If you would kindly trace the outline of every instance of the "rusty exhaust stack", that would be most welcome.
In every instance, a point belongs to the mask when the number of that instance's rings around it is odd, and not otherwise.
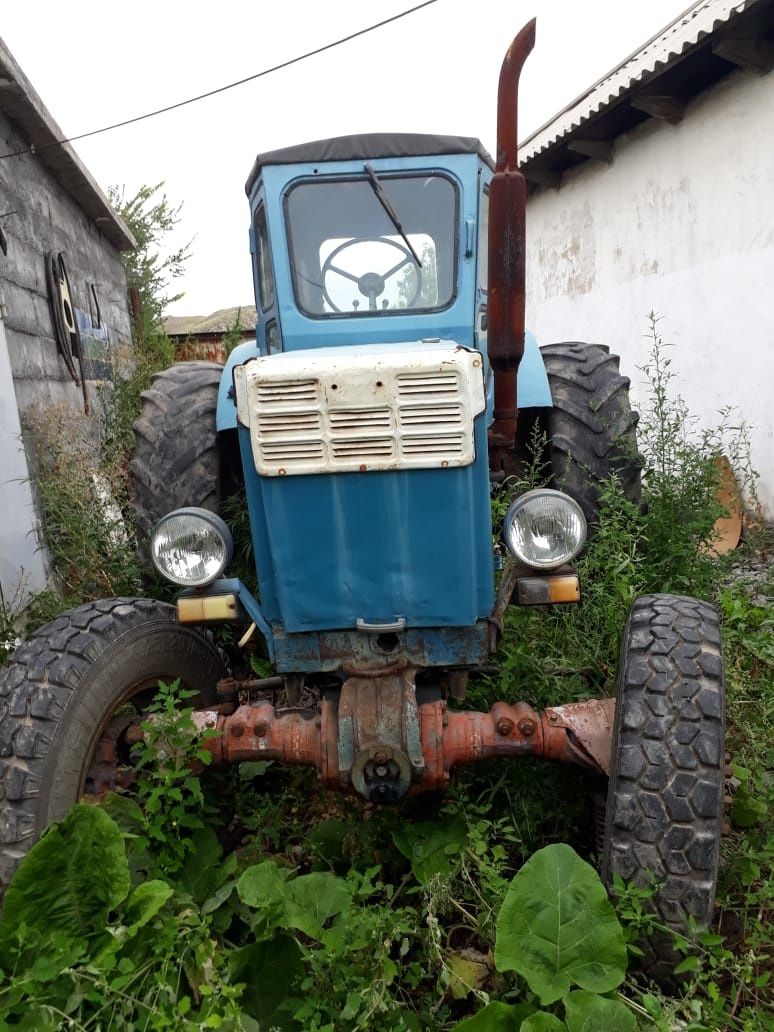
[[[523,65],[534,46],[536,22],[533,18],[516,36],[507,52],[501,69],[498,92],[497,143],[496,171],[490,183],[489,198],[488,282],[488,354],[494,377],[494,419],[489,431],[490,470],[502,470],[504,453],[514,444],[517,422],[517,371],[524,349],[525,317],[525,233],[526,183],[518,168],[518,139],[517,130],[518,84]]]

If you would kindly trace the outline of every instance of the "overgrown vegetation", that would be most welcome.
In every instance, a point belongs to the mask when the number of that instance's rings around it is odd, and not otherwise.
[[[77,408],[61,405],[32,410],[25,419],[25,430],[35,458],[34,478],[43,531],[51,560],[55,586],[37,596],[25,610],[23,622],[28,631],[48,621],[67,608],[101,597],[142,594],[141,577],[136,555],[130,469],[134,445],[133,423],[140,413],[140,395],[150,384],[153,374],[173,364],[174,346],[162,330],[161,316],[165,306],[180,297],[168,294],[169,282],[181,274],[188,252],[187,246],[163,258],[159,250],[178,221],[179,208],[173,208],[159,185],[142,188],[128,200],[123,189],[113,188],[109,191],[112,203],[134,234],[138,247],[124,255],[128,286],[137,290],[140,300],[139,317],[133,320],[133,347],[112,350],[112,382],[99,386],[99,423],[89,420]],[[18,606],[7,600],[0,605],[0,625],[8,624],[8,635],[18,624]]]
[[[164,688],[135,759],[139,771],[133,791],[106,797],[100,806],[79,805],[30,852],[8,892],[0,932],[0,1029],[221,1029],[379,1030],[620,1029],[752,1030],[774,1028],[771,992],[772,837],[773,576],[748,584],[705,547],[716,517],[717,455],[725,451],[744,469],[745,438],[726,413],[715,431],[696,431],[674,390],[668,356],[654,326],[651,402],[640,423],[645,506],[632,506],[610,482],[596,535],[578,563],[585,599],[580,607],[510,610],[503,643],[489,677],[475,680],[464,706],[486,708],[498,697],[523,698],[537,706],[613,691],[620,634],[633,598],[648,591],[675,591],[712,599],[723,613],[728,684],[729,830],[725,837],[714,927],[684,948],[685,995],[671,1000],[636,979],[637,932],[651,922],[647,890],[620,887],[615,914],[591,866],[597,859],[589,797],[599,786],[568,770],[526,760],[461,771],[446,799],[420,798],[389,809],[319,792],[312,774],[254,762],[224,773],[201,770],[206,755],[175,687]],[[557,885],[581,884],[574,908],[561,916],[575,923],[548,950],[534,929],[556,903],[540,889],[549,873]],[[493,505],[501,512],[511,491],[539,483],[545,474],[537,458],[521,484],[509,486]],[[761,536],[732,557],[769,556],[771,544]],[[64,546],[63,563],[75,554],[73,542]]]

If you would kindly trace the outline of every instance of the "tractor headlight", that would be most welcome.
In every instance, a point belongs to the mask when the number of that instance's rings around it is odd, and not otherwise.
[[[190,507],[173,511],[161,518],[154,528],[151,537],[151,559],[161,575],[175,584],[187,587],[199,587],[208,585],[222,574],[233,556],[233,538],[228,528],[220,517],[203,508]]]
[[[541,489],[527,492],[512,503],[505,516],[503,534],[506,545],[516,558],[528,566],[543,570],[553,569],[568,562],[576,556],[585,543],[587,534],[587,523],[581,507],[566,494],[555,490]]]

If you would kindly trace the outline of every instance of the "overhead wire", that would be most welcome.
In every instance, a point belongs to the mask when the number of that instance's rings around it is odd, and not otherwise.
[[[32,144],[30,147],[0,155],[0,160],[36,153],[91,137],[148,119],[169,112],[222,93],[288,67],[337,47],[397,21],[438,2],[438,0],[423,0],[425,1],[380,21],[273,66],[238,80],[175,103],[87,132],[64,138],[39,146]]]

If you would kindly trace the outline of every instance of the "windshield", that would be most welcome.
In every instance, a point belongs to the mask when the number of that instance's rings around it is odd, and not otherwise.
[[[389,176],[379,172],[378,183],[388,204],[386,208],[368,175],[356,178],[302,182],[290,190],[285,204],[295,295],[300,308],[307,314],[318,317],[397,314],[413,311],[430,311],[446,307],[454,297],[457,193],[454,184],[444,175]],[[388,210],[398,219],[399,230]]]

